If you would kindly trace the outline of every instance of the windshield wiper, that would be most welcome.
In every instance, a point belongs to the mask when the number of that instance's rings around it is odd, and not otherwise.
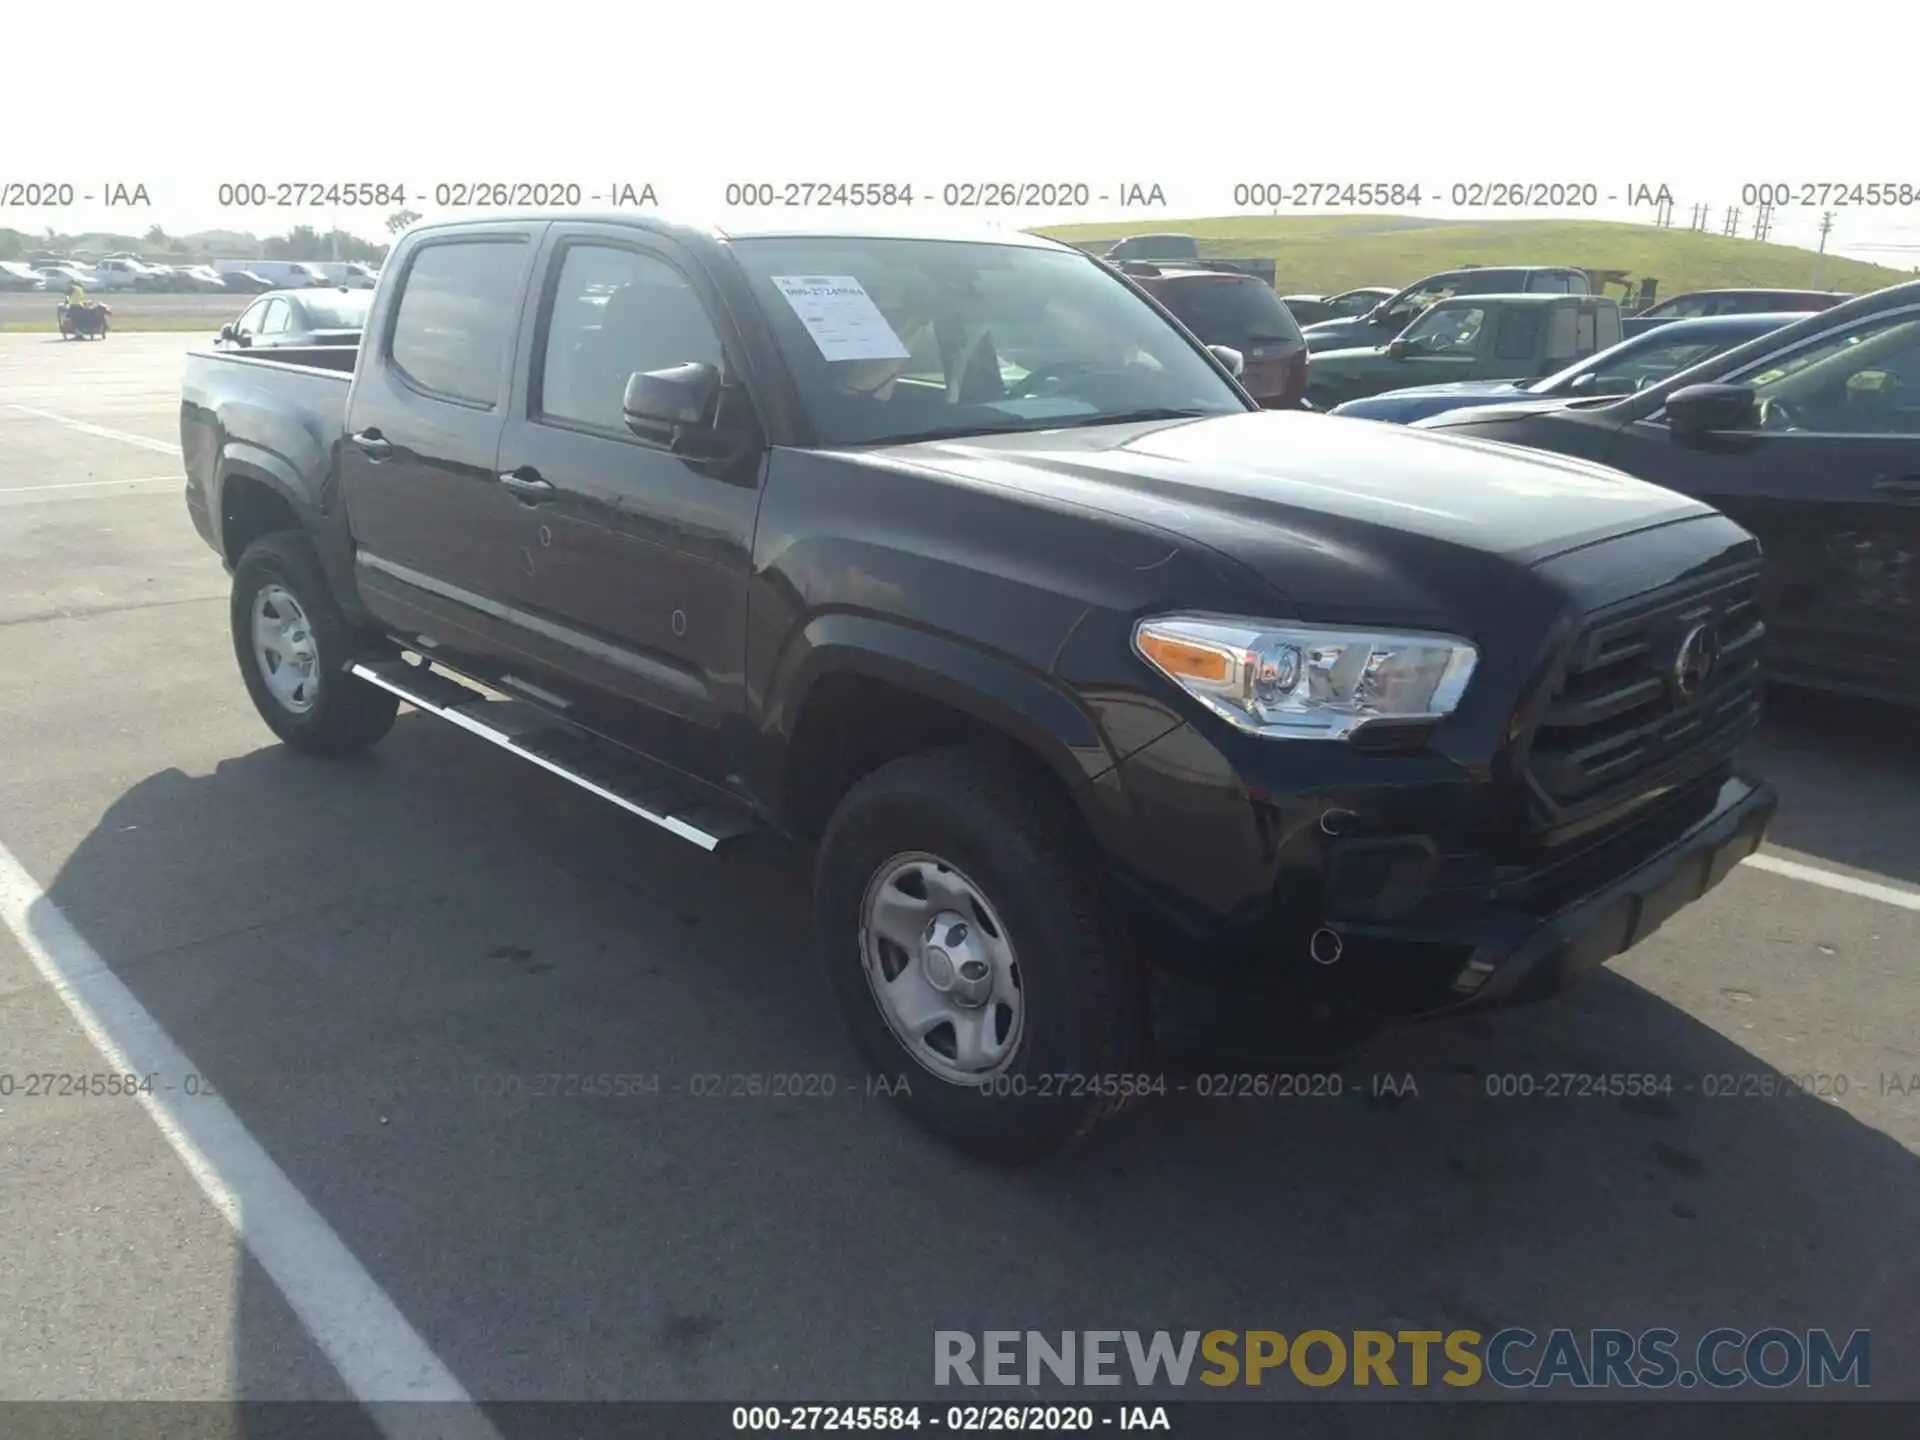
[[[1219,414],[1238,413],[1190,408],[1152,407],[1117,413],[1055,418],[1033,428],[1077,428],[1168,420],[1205,418]]]

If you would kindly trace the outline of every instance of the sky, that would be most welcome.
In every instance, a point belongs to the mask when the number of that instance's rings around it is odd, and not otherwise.
[[[908,185],[917,198],[888,222],[1031,224],[1271,212],[1248,187],[1420,184],[1423,203],[1399,211],[1438,218],[1651,218],[1625,202],[1640,186],[1670,191],[1680,226],[1704,203],[1717,233],[1732,206],[1750,236],[1759,186],[1782,187],[1769,238],[1814,247],[1823,210],[1834,211],[1830,252],[1909,269],[1920,262],[1920,160],[1896,105],[1861,104],[1862,70],[1825,42],[1801,65],[1780,26],[1714,19],[1715,6],[1618,0],[1597,11],[1541,5],[1365,3],[1207,7],[987,0],[958,5],[831,3],[665,7],[545,1],[536,7],[352,0],[281,9],[213,3],[186,9],[98,0],[79,31],[93,74],[77,93],[63,64],[15,65],[0,96],[0,225],[29,231],[238,229],[271,234],[301,223],[382,237],[391,208],[223,204],[359,182],[405,186],[408,209],[433,217],[474,183],[546,184],[560,198],[603,207],[622,184],[683,219],[735,219],[727,186]],[[1454,186],[1593,187],[1590,207],[1457,208]],[[1911,38],[1920,22],[1910,2],[1849,4],[1844,37]],[[1052,207],[948,210],[948,193],[1006,184],[1055,186]],[[1839,205],[1803,188],[1873,184],[1910,190],[1907,206]],[[105,206],[114,185],[145,188],[147,206]],[[1158,186],[1164,206],[1122,207],[1120,196]],[[20,205],[37,198],[74,197],[65,209]]]

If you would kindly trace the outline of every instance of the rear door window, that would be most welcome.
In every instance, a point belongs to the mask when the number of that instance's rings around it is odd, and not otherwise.
[[[1495,357],[1504,360],[1525,360],[1533,357],[1539,345],[1543,320],[1543,314],[1537,307],[1511,308],[1501,314],[1495,340]]]
[[[431,242],[415,253],[404,280],[389,347],[390,361],[412,386],[439,397],[491,409],[500,400],[530,246],[514,236]]]

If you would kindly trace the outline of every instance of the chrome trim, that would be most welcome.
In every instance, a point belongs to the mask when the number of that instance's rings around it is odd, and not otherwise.
[[[438,706],[385,679],[365,664],[357,663],[350,667],[349,673],[399,697],[415,708],[434,715],[556,775],[665,830],[710,852],[714,851],[720,843],[718,838],[673,817],[657,814],[520,746],[511,737],[480,722],[456,709]]]

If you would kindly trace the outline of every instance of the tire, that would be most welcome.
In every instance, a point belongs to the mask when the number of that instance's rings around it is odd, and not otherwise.
[[[248,692],[264,722],[290,747],[318,755],[345,755],[368,749],[390,730],[397,716],[398,697],[349,675],[345,667],[353,660],[387,647],[384,637],[354,628],[341,614],[309,538],[296,530],[268,534],[248,547],[235,567],[229,616],[235,651]],[[279,637],[282,657],[276,666],[256,648],[256,606],[265,594],[269,629],[276,617],[296,638]],[[291,677],[304,673],[311,678],[289,695],[290,679],[272,680],[270,674]],[[296,651],[311,657],[310,665],[297,662]]]
[[[1146,986],[1128,936],[1107,902],[1096,852],[1038,769],[988,746],[967,745],[924,752],[888,763],[856,783],[829,820],[816,860],[814,906],[819,955],[857,1041],[895,1098],[924,1127],[967,1152],[1002,1163],[1032,1162],[1066,1149],[1133,1097],[1149,1056]],[[934,977],[954,987],[936,998],[957,1018],[915,1047],[897,1029],[881,996],[882,983],[909,982],[922,998],[936,995]],[[871,897],[893,895],[898,931],[923,936],[918,955],[880,939],[865,923]],[[952,1008],[968,958],[989,962],[995,995],[972,1011]],[[975,1053],[1005,1047],[998,1067],[959,1081],[934,1066],[958,1069],[962,1023],[976,1039]],[[914,931],[937,908],[972,920],[939,934],[939,921]],[[924,937],[960,934],[958,946],[929,956]],[[985,905],[958,905],[949,886],[972,891]],[[993,1009],[992,1040],[975,1028]],[[1018,1000],[1001,1004],[1010,972]]]

